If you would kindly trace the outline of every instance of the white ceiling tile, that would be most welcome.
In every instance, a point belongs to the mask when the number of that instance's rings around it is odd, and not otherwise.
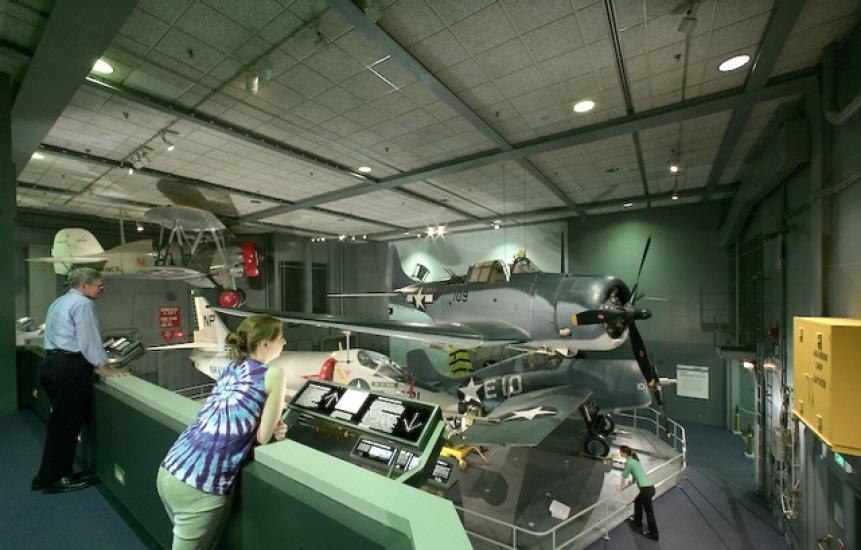
[[[453,33],[469,51],[476,55],[516,37],[517,33],[501,6],[496,2],[487,7],[454,24],[450,28]]]
[[[444,24],[438,15],[427,4],[424,0],[401,0],[385,10],[378,24],[400,44],[407,47],[434,34],[443,28]]]
[[[583,39],[577,17],[573,14],[550,23],[542,27],[523,35],[522,39],[536,60],[540,61],[552,58],[564,53],[583,47],[585,43]]]

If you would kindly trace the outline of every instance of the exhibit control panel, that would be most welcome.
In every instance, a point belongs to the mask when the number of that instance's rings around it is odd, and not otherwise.
[[[107,361],[110,366],[117,368],[126,367],[145,353],[145,349],[139,340],[123,337],[113,337],[103,343],[104,348],[107,355]]]
[[[319,380],[311,380],[296,394],[289,404],[285,419],[289,428],[287,437],[342,459],[412,485],[430,484],[440,488],[447,488],[454,482],[452,463],[438,457],[443,424],[438,406],[418,401]]]

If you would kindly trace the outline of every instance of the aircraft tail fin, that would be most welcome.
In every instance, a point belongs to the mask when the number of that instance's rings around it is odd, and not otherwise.
[[[403,270],[403,269],[396,246],[390,246],[390,250],[391,266],[390,264],[392,288],[397,289],[412,285],[416,283],[416,281],[409,277]]]
[[[55,273],[59,275],[66,275],[74,264],[103,262],[107,259],[99,256],[105,252],[103,248],[95,237],[90,231],[80,228],[65,228],[60,230],[55,234],[50,258],[34,258],[33,261],[45,261],[53,264]]]
[[[203,296],[195,296],[193,300],[195,312],[197,329],[194,332],[194,342],[208,343],[221,349],[225,346],[229,331],[226,326],[220,318],[214,311],[210,310],[208,301]]]
[[[459,384],[463,377],[456,378],[444,375],[434,367],[424,349],[419,348],[411,350],[407,354],[407,365],[408,369],[415,377],[417,382],[424,386],[439,390],[443,390],[449,387]]]

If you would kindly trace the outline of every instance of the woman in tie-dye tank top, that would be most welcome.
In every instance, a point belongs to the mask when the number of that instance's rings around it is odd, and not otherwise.
[[[217,542],[217,536],[227,517],[230,505],[230,495],[241,465],[254,442],[265,444],[273,439],[280,440],[286,436],[286,427],[281,420],[285,393],[285,374],[278,365],[266,365],[280,355],[284,343],[282,323],[271,316],[252,316],[244,320],[235,332],[228,336],[227,341],[231,362],[219,377],[213,390],[192,424],[178,438],[161,464],[157,480],[158,491],[173,525],[173,549],[210,548]]]

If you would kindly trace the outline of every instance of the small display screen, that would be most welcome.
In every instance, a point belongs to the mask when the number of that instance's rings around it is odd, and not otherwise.
[[[437,460],[435,467],[431,475],[432,479],[441,483],[446,483],[449,479],[451,475],[452,471],[452,467],[447,463],[441,460]]]
[[[357,444],[353,454],[359,457],[386,465],[390,464],[396,450],[393,446],[366,439],[360,439],[359,443]]]

